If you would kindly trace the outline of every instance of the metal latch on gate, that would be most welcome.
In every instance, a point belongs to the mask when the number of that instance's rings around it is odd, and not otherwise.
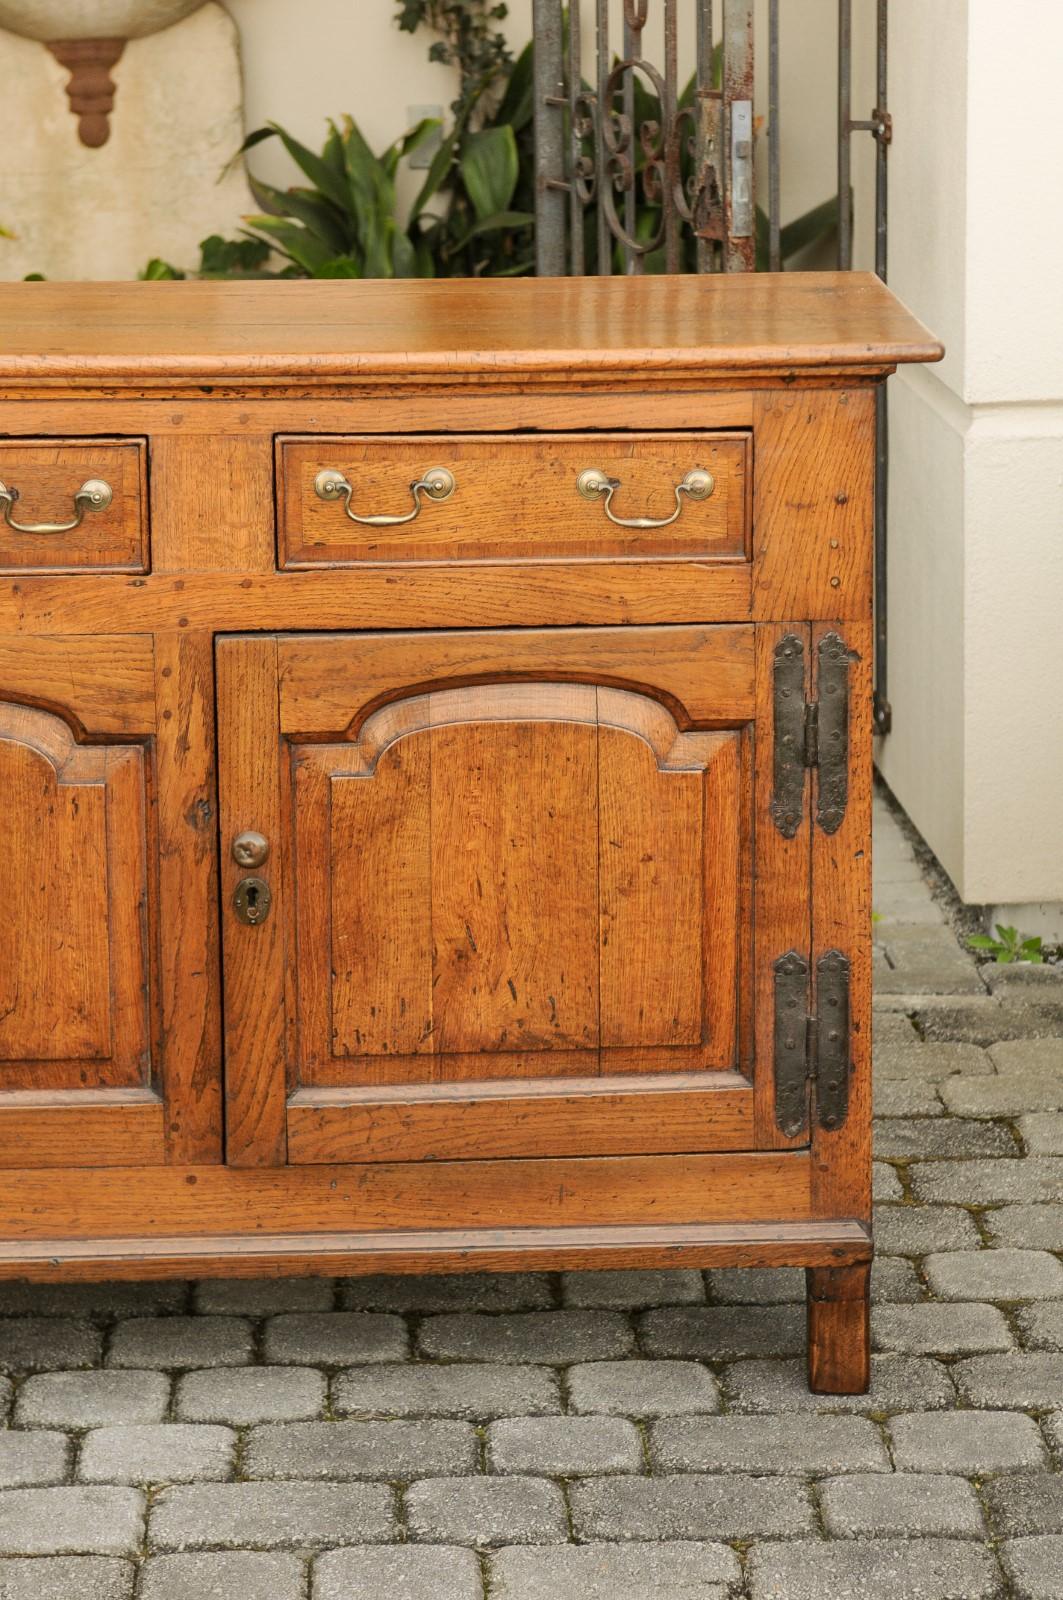
[[[816,1006],[811,1012],[808,1004],[809,960],[793,950],[774,961],[775,1030],[774,1035],[775,1105],[778,1127],[790,1138],[804,1131],[809,1115],[809,1084],[813,1085],[817,1123],[828,1132],[842,1127],[847,1115],[850,1071],[849,961],[839,950],[829,950],[816,961]]]
[[[839,634],[833,631],[821,637],[817,649],[818,699],[805,701],[805,655],[803,641],[793,633],[782,636],[774,651],[774,736],[772,817],[779,831],[787,838],[795,837],[802,819],[806,770],[818,768],[816,823],[826,834],[834,833],[844,818],[848,797],[849,717],[849,671],[852,655]]]

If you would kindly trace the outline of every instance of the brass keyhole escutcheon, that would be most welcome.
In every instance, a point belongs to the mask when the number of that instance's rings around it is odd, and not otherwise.
[[[272,901],[271,891],[267,882],[260,877],[251,876],[241,879],[234,890],[233,905],[238,920],[245,925],[256,926],[264,922],[268,916]]]
[[[269,853],[269,843],[265,836],[255,831],[249,830],[239,833],[233,840],[231,848],[232,857],[236,864],[245,868],[252,868],[260,866],[267,860]]]

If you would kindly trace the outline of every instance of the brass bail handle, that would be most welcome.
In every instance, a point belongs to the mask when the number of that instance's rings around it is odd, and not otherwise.
[[[683,508],[682,495],[697,501],[708,499],[715,489],[715,477],[705,469],[692,468],[674,488],[676,506],[671,515],[660,519],[642,518],[625,519],[615,515],[611,507],[613,496],[621,486],[621,480],[611,478],[603,470],[590,468],[579,472],[576,485],[579,494],[588,501],[604,495],[604,509],[608,518],[616,525],[627,529],[655,529],[668,526],[677,520]]]
[[[351,508],[353,486],[343,473],[333,469],[323,469],[315,476],[314,489],[319,498],[329,502],[343,499],[346,516],[355,523],[377,527],[397,526],[411,522],[417,518],[422,508],[421,494],[436,502],[445,501],[453,494],[456,486],[454,476],[446,467],[433,467],[409,486],[414,503],[411,511],[400,515],[358,515]]]
[[[105,480],[91,479],[83,483],[74,496],[75,515],[70,521],[63,523],[19,523],[13,519],[12,510],[20,492],[14,487],[9,488],[0,481],[0,505],[3,509],[4,520],[13,531],[24,534],[41,535],[52,535],[66,533],[79,527],[86,513],[104,511],[111,505],[113,496],[111,487]]]

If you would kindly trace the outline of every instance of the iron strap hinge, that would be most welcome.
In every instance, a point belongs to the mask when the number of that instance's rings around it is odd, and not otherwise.
[[[805,700],[805,652],[802,640],[795,634],[784,635],[775,646],[773,669],[773,793],[770,812],[778,829],[787,839],[795,836],[802,821],[806,771],[814,767],[818,773],[815,821],[828,834],[835,832],[844,818],[848,796],[849,715],[849,670],[852,656],[838,632],[828,632],[817,645],[817,699]]]
[[[840,950],[827,950],[816,962],[815,1007],[809,1008],[810,963],[793,949],[774,961],[774,1056],[776,1121],[786,1137],[798,1137],[806,1128],[809,1116],[809,1085],[813,1085],[816,1117],[819,1127],[830,1132],[842,1127],[846,1119],[851,1065],[849,1008],[850,962]]]

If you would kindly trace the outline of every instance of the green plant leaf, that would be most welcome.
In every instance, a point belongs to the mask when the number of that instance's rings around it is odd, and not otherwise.
[[[448,247],[452,254],[461,250],[474,238],[498,231],[512,231],[533,225],[535,221],[534,213],[515,211],[506,211],[487,218],[471,227],[464,235]]]
[[[249,227],[274,240],[281,251],[310,275],[314,275],[334,257],[323,242],[303,228],[286,220],[268,216],[248,216],[243,219]]]
[[[241,153],[272,135],[278,137],[288,153],[316,188],[341,208],[347,203],[343,176],[335,171],[334,162],[316,154],[303,145],[278,124],[268,123],[265,128],[257,130],[246,139],[241,147]]]
[[[1014,946],[1018,940],[1018,930],[1014,927],[1010,927],[998,924],[995,930],[1001,942],[1008,946]]]
[[[459,162],[462,178],[479,221],[485,221],[490,217],[509,209],[519,175],[519,160],[516,142],[512,127],[505,125],[481,130],[467,139]]]
[[[281,191],[251,178],[250,183],[253,194],[265,213],[277,216],[287,216],[301,222],[337,255],[345,254],[354,242],[353,233],[348,219],[340,209],[317,191],[297,188]]]
[[[140,281],[170,281],[183,280],[186,276],[185,272],[173,266],[161,258],[152,258],[137,276]]]
[[[355,261],[349,256],[339,256],[325,262],[313,273],[314,277],[320,279],[360,279],[363,275]]]
[[[967,942],[970,947],[982,950],[993,951],[999,948],[999,942],[988,935],[975,935],[968,938]]]

